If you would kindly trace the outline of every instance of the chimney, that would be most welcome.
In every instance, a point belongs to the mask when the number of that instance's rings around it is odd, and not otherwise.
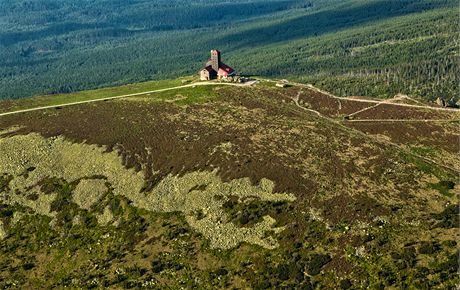
[[[211,50],[211,64],[213,69],[217,72],[218,72],[221,62],[221,52],[217,50]]]

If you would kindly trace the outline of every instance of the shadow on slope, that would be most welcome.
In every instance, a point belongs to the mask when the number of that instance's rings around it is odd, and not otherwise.
[[[315,36],[340,30],[355,26],[364,25],[375,21],[424,11],[444,7],[454,6],[453,1],[448,0],[444,1],[435,1],[431,2],[410,0],[406,1],[393,0],[389,1],[375,0],[377,1],[356,1],[352,5],[348,2],[334,8],[294,18],[287,21],[269,25],[236,33],[219,39],[219,43],[238,43],[233,49],[239,49],[256,45],[260,46],[285,41],[297,39],[302,37]]]

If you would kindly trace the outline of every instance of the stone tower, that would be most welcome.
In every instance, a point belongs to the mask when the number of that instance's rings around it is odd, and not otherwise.
[[[213,69],[217,72],[219,71],[219,69],[221,62],[221,52],[217,50],[211,50],[211,65]]]

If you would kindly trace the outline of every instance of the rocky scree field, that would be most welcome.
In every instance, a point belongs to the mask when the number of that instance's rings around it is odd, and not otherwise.
[[[57,287],[162,289],[166,288],[235,289],[334,289],[389,288],[454,289],[458,282],[458,188],[455,163],[458,134],[454,113],[414,112],[410,118],[445,118],[445,122],[393,123],[371,121],[377,113],[357,115],[348,120],[343,117],[376,104],[342,101],[339,108],[336,99],[316,91],[294,86],[282,89],[263,83],[254,87],[222,87],[190,88],[109,101],[58,108],[0,117],[0,286],[6,288],[48,288]],[[369,110],[385,109],[385,118],[398,118],[400,106],[381,106]],[[354,122],[362,118],[372,122]]]

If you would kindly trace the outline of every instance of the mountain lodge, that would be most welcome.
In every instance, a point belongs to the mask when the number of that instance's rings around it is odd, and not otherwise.
[[[200,79],[204,81],[209,80],[216,79],[227,79],[228,77],[232,77],[236,75],[236,71],[222,62],[221,59],[221,52],[218,50],[211,50],[211,58],[206,64],[205,68],[200,71]]]

